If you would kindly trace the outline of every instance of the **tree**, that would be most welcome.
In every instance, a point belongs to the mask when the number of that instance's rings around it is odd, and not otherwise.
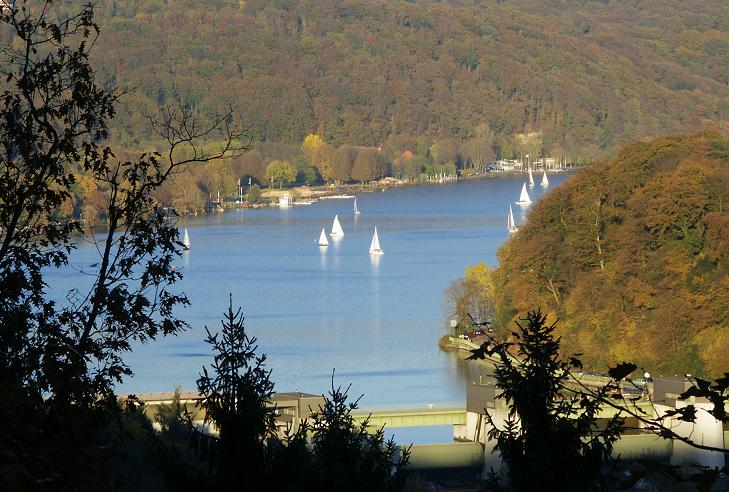
[[[329,182],[333,179],[334,161],[334,155],[335,151],[334,147],[326,143],[323,143],[314,150],[311,162],[318,171],[324,181]]]
[[[728,221],[722,184],[726,184],[727,161],[714,151],[727,138],[709,131],[694,135],[666,137],[625,147],[612,161],[583,170],[531,208],[528,223],[499,250],[497,318],[499,326],[509,326],[515,313],[526,311],[533,302],[562,320],[559,327],[566,351],[583,353],[582,361],[589,370],[596,370],[629,359],[655,373],[696,374],[717,377],[729,370],[726,357],[721,356],[723,345],[714,337],[726,331],[729,297],[721,294],[729,284]]]
[[[494,135],[487,123],[482,123],[475,128],[473,136],[463,144],[464,154],[464,160],[471,163],[473,167],[480,167],[491,161],[495,156],[493,151]]]
[[[471,267],[467,267],[464,277],[453,281],[446,290],[445,297],[450,310],[450,315],[456,318],[461,326],[468,326],[474,322],[479,324],[492,320],[496,292],[493,279],[493,274],[485,263],[481,262]]]
[[[344,146],[339,148],[334,152],[332,165],[332,179],[339,181],[346,182],[350,180],[352,169],[356,156],[355,150],[350,147]]]
[[[319,181],[319,177],[315,168],[310,165],[310,160],[303,155],[299,155],[294,158],[293,163],[297,171],[297,177],[296,181],[299,183],[303,183],[307,185],[312,185]]]
[[[302,147],[306,155],[311,159],[319,148],[326,143],[324,141],[319,135],[314,134],[310,134],[305,137]]]
[[[266,173],[266,169],[262,155],[259,150],[253,150],[234,160],[236,170],[239,178],[243,178],[242,184],[244,185],[248,183],[248,179],[249,177],[258,182],[259,184],[264,183],[267,177]]]
[[[412,179],[419,177],[422,170],[422,157],[414,154],[410,151],[405,151],[393,161],[392,167],[393,175],[402,178],[404,177]]]
[[[292,183],[296,181],[297,174],[297,170],[289,161],[272,160],[266,168],[266,173],[272,186],[277,180],[280,184],[281,189],[284,183]]]
[[[206,366],[196,383],[202,398],[200,404],[205,411],[205,422],[214,423],[219,430],[218,445],[219,452],[215,455],[216,461],[212,463],[214,470],[218,472],[223,484],[231,484],[239,474],[240,466],[245,466],[252,480],[263,475],[265,462],[264,447],[265,440],[275,431],[273,407],[269,406],[273,392],[274,385],[270,378],[271,371],[265,368],[266,355],[257,355],[257,339],[246,334],[242,310],[233,311],[231,296],[221,331],[213,335],[206,326],[207,342],[213,348],[214,358],[210,373]]]
[[[357,409],[359,400],[349,401],[348,389],[335,388],[332,375],[332,387],[322,406],[310,416],[311,421],[306,421],[294,435],[290,435],[283,446],[275,446],[274,451],[272,482],[277,490],[287,490],[298,486],[308,490],[396,491],[405,489],[407,475],[406,467],[409,462],[409,448],[399,451],[393,439],[384,440],[384,428],[369,430],[369,417],[358,424],[351,413]]]
[[[0,21],[13,30],[13,40],[2,48],[2,94],[0,105],[0,276],[0,385],[15,404],[0,411],[0,419],[14,423],[0,439],[0,450],[22,467],[35,463],[23,476],[41,478],[53,487],[66,478],[89,473],[87,452],[92,454],[99,439],[98,425],[105,411],[113,411],[113,385],[132,373],[122,359],[133,343],[142,343],[183,330],[187,325],[173,314],[174,307],[187,305],[186,296],[172,292],[171,287],[181,276],[171,265],[180,248],[177,229],[166,218],[153,195],[180,166],[241,153],[246,146],[238,143],[243,133],[231,127],[231,111],[213,120],[208,127],[200,124],[199,115],[185,107],[166,107],[150,119],[153,131],[170,147],[166,155],[146,154],[134,161],[117,161],[105,142],[119,92],[98,85],[88,56],[99,32],[93,16],[93,5],[86,5],[80,12],[55,18],[54,2],[48,0],[36,9],[11,7],[3,10]],[[64,201],[71,199],[78,172],[92,178],[96,185],[88,188],[102,200],[106,232],[92,237],[100,254],[89,292],[72,291],[64,305],[48,298],[44,270],[66,265],[74,243],[70,236],[83,230],[80,220],[60,220],[58,213]],[[197,139],[213,134],[222,134],[228,143],[212,154],[199,150]],[[39,442],[34,436],[35,431],[46,436]]]
[[[383,155],[378,151],[374,149],[362,149],[357,155],[352,168],[352,179],[361,182],[366,182],[383,177],[387,172],[387,167]]]
[[[601,429],[596,426],[597,414],[615,385],[607,385],[597,390],[594,396],[566,392],[565,388],[571,377],[570,368],[582,366],[578,359],[571,357],[569,363],[560,359],[560,338],[554,336],[555,323],[548,325],[540,311],[532,311],[522,320],[526,324],[516,323],[518,329],[512,333],[515,342],[496,344],[489,342],[472,351],[471,360],[490,358],[496,362],[494,374],[498,391],[497,398],[504,398],[508,408],[508,417],[502,426],[487,411],[487,419],[491,428],[489,438],[497,440],[496,448],[508,468],[508,485],[511,490],[520,491],[598,490],[604,483],[601,466],[609,460],[613,445],[619,438],[623,422],[619,414],[614,416]]]
[[[428,150],[435,164],[439,166],[442,166],[450,162],[456,162],[458,155],[457,147],[454,141],[450,139],[440,140],[432,144]]]
[[[704,438],[695,439],[690,430],[679,426],[698,422],[700,411],[723,423],[729,421],[726,406],[729,401],[729,373],[713,381],[687,375],[685,382],[687,389],[675,398],[685,403],[673,409],[649,412],[635,404],[643,399],[624,392],[625,387],[646,392],[650,379],[636,382],[629,376],[639,368],[634,363],[622,362],[609,369],[601,385],[586,384],[581,375],[572,371],[582,369],[581,361],[576,356],[564,357],[559,353],[561,339],[555,336],[555,322],[548,326],[545,315],[533,310],[523,320],[527,324],[516,323],[518,329],[512,333],[512,342],[499,343],[489,340],[471,352],[470,360],[488,359],[495,364],[496,397],[506,400],[508,416],[504,421],[497,421],[487,409],[486,418],[490,426],[489,438],[496,440],[496,448],[507,467],[507,490],[589,490],[604,489],[606,482],[616,478],[610,474],[616,468],[603,466],[613,460],[610,456],[613,446],[623,431],[626,416],[633,419],[641,430],[652,432],[658,437],[678,441],[700,450],[728,454],[726,449],[705,444]],[[716,480],[729,475],[728,469],[706,469],[694,472],[690,467],[677,473],[675,466],[656,463],[646,468],[634,468],[641,463],[631,463],[622,487],[631,485],[641,478],[648,478],[653,473],[677,482],[692,482],[709,488]],[[597,415],[605,407],[616,412],[611,419],[598,425]],[[490,478],[495,489],[502,489],[501,478],[492,470]],[[642,395],[652,402],[650,390]]]
[[[261,187],[255,184],[248,188],[248,191],[246,195],[246,200],[251,203],[254,203],[260,198],[261,194]]]

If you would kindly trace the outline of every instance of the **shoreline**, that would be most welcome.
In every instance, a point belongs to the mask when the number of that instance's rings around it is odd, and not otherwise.
[[[528,174],[522,171],[508,171],[504,172],[488,172],[481,174],[460,175],[454,178],[447,178],[441,181],[405,180],[389,177],[369,183],[317,185],[313,186],[304,185],[290,188],[268,189],[261,189],[261,195],[262,203],[246,205],[236,202],[225,204],[219,212],[229,209],[279,207],[278,198],[288,195],[292,198],[291,206],[310,205],[321,199],[353,199],[356,194],[378,192],[384,192],[389,188],[411,187],[457,183],[463,180],[483,180],[505,178],[512,178]],[[547,172],[552,175],[569,174],[575,172],[578,168],[570,168],[566,170]],[[215,213],[215,208],[205,213]]]

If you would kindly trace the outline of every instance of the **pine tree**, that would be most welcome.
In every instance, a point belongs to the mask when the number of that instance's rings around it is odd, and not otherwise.
[[[266,354],[257,355],[257,339],[246,334],[242,310],[233,311],[232,296],[220,332],[214,334],[206,327],[207,337],[206,342],[211,345],[215,356],[209,372],[206,366],[196,383],[202,396],[201,405],[206,412],[205,423],[213,423],[219,430],[217,461],[212,464],[223,483],[231,483],[231,479],[240,475],[241,467],[246,467],[249,477],[261,476],[264,470],[265,456],[265,440],[275,431],[274,408],[270,405],[274,384],[270,379],[271,371],[265,368]]]

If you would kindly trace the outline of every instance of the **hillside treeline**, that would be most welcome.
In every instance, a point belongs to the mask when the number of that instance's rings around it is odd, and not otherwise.
[[[568,0],[558,2],[504,1],[400,2],[380,0],[233,1],[227,0],[143,0],[132,2],[112,0],[98,4],[103,34],[92,54],[104,80],[130,88],[115,123],[118,143],[132,149],[148,140],[148,127],[141,110],[178,101],[210,114],[230,105],[240,108],[257,141],[299,144],[311,132],[333,145],[382,147],[391,158],[436,143],[463,145],[486,127],[494,135],[488,146],[503,158],[525,153],[564,156],[573,163],[608,154],[623,143],[661,134],[690,131],[729,118],[729,7],[723,2],[666,0],[659,2],[627,2]],[[537,145],[524,143],[517,135],[537,134]]]
[[[260,198],[262,187],[282,187],[286,185],[318,185],[324,183],[365,183],[388,176],[411,180],[444,174],[457,174],[456,159],[458,148],[434,144],[421,155],[408,151],[392,160],[380,149],[370,147],[334,146],[324,141],[317,135],[309,134],[301,145],[277,143],[253,142],[245,153],[210,163],[199,163],[186,167],[184,172],[175,173],[156,191],[155,196],[162,204],[172,206],[180,213],[202,213],[215,202],[241,199],[254,203]],[[82,218],[90,224],[104,224],[106,220],[105,210],[110,189],[103,183],[96,182],[78,167],[74,172],[76,182],[70,191],[70,196],[58,210],[59,216],[65,218]],[[220,150],[220,144],[214,142],[197,148],[209,154]],[[134,156],[132,152],[116,151],[115,156],[131,160]],[[475,173],[475,166],[468,169],[461,168],[461,172]]]
[[[729,138],[710,133],[702,133],[690,136],[665,137],[624,147],[611,162],[581,170],[577,175],[539,201],[529,213],[528,222],[499,250],[499,268],[496,273],[496,316],[502,326],[510,326],[512,318],[538,304],[552,317],[561,319],[559,326],[565,351],[582,353],[587,366],[604,369],[607,365],[631,359],[655,374],[698,374],[715,375],[729,370],[729,171]]]

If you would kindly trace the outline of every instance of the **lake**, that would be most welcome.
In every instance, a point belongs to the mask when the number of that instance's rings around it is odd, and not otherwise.
[[[497,177],[451,183],[398,188],[356,195],[361,215],[352,214],[352,200],[322,200],[310,206],[229,211],[222,214],[180,219],[179,227],[188,229],[192,245],[175,264],[185,275],[178,287],[188,295],[192,305],[178,313],[192,325],[188,332],[136,348],[126,359],[136,374],[116,388],[120,392],[170,391],[176,385],[193,390],[201,367],[212,360],[206,344],[204,326],[217,330],[231,292],[234,305],[243,307],[247,332],[259,339],[259,351],[266,354],[277,391],[327,392],[335,369],[335,385],[351,385],[350,396],[364,395],[359,406],[371,409],[465,406],[465,371],[457,356],[439,351],[438,339],[447,329],[447,313],[443,293],[451,281],[463,275],[465,268],[481,260],[495,267],[497,249],[508,237],[506,226],[509,203],[513,206],[517,224],[525,220],[524,210],[515,204],[524,179],[512,177]],[[71,258],[72,267],[50,273],[48,279],[54,293],[79,285],[78,269],[96,262],[94,246],[83,242]],[[422,429],[397,430],[398,441],[439,442],[448,439],[450,428],[428,432]],[[323,226],[329,231],[337,213],[345,236],[324,249],[314,245]],[[367,254],[375,225],[385,254],[378,257]],[[550,190],[568,177],[552,174]],[[546,192],[538,185],[530,191],[533,200]]]

